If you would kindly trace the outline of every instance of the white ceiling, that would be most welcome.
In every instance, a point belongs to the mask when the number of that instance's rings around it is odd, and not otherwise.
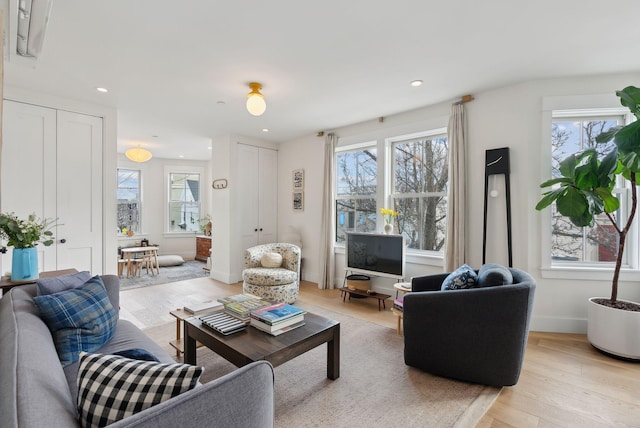
[[[505,85],[539,78],[635,71],[640,70],[640,27],[634,21],[640,14],[640,0],[525,0],[327,0],[312,2],[301,0],[249,1],[183,0],[54,0],[42,56],[34,68],[5,62],[5,84],[115,107],[118,111],[118,152],[140,143],[161,158],[209,159],[212,137],[231,133],[279,142],[444,101]],[[268,109],[262,117],[253,117],[244,108],[249,81],[261,82]],[[425,83],[416,89],[408,83],[419,78]],[[96,86],[110,89],[106,95],[96,92]]]

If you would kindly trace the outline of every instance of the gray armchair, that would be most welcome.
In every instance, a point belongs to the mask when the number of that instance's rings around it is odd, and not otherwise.
[[[441,286],[448,273],[412,278],[412,292],[405,295],[403,320],[405,349],[404,356],[406,364],[440,376],[476,383],[497,386],[515,385],[519,377],[526,347],[531,313],[536,283],[528,273],[514,268],[508,268],[513,277],[513,284],[489,287],[440,291]]]

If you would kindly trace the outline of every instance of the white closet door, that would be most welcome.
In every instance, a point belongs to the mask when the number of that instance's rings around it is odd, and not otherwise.
[[[241,246],[242,251],[258,244],[257,237],[259,217],[258,194],[260,186],[259,183],[260,178],[258,169],[259,161],[259,155],[258,148],[242,144],[238,144],[238,211],[240,232]]]
[[[259,207],[259,227],[258,244],[277,242],[276,232],[277,228],[277,151],[268,149],[259,149],[259,169],[260,177],[258,181],[259,185],[258,205]]]
[[[5,100],[3,112],[3,132],[0,211],[5,212],[13,212],[21,218],[25,218],[32,213],[41,218],[56,218],[56,110],[22,103]],[[37,245],[38,255],[39,271],[56,270],[56,244],[49,247]],[[6,254],[0,257],[1,272],[4,273],[11,270],[11,247]]]
[[[57,152],[57,211],[59,224],[56,237],[57,247],[57,269],[75,268],[79,270],[88,270],[94,274],[102,271],[102,118],[63,111],[58,111],[57,126],[58,147]]]
[[[34,212],[39,218],[57,219],[57,226],[53,231],[57,242],[48,248],[38,244],[39,272],[70,268],[98,273],[102,273],[102,119],[95,117],[11,101],[5,101],[3,115],[2,180],[0,208],[3,212],[14,212],[22,218]],[[0,258],[2,273],[11,270],[11,250]]]

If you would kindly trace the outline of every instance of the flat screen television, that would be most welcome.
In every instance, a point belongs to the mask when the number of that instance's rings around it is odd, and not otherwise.
[[[401,279],[404,278],[405,262],[405,250],[404,239],[402,235],[377,234],[368,233],[347,232],[346,236],[345,251],[345,269],[358,273]]]

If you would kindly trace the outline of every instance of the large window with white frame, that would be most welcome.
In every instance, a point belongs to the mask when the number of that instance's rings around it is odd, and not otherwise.
[[[595,218],[595,224],[591,227],[580,228],[575,226],[565,217],[559,214],[554,204],[551,208],[551,266],[603,266],[614,265],[618,251],[618,236],[608,219],[604,214]],[[623,112],[610,109],[600,110],[565,110],[552,112],[551,135],[551,159],[552,177],[559,177],[559,164],[570,154],[595,147],[599,154],[608,152],[615,143],[596,144],[596,136],[615,126],[625,124],[627,117]],[[613,214],[616,219],[627,218],[630,193],[625,181],[620,181],[615,189],[621,203],[620,210]],[[629,260],[633,252],[625,252],[624,266],[633,265]],[[637,246],[638,236],[631,238]]]
[[[393,203],[393,209],[398,212],[396,221],[397,232],[405,236],[408,248],[427,251],[442,252],[445,246],[446,228],[448,172],[448,142],[446,129],[441,129],[425,135],[406,139],[391,140],[391,151],[392,181],[390,198]]]
[[[432,252],[437,257],[443,254],[445,243],[448,179],[448,145],[446,127],[429,131],[394,137],[386,137],[374,141],[343,146],[336,149],[336,243],[344,242],[347,231],[370,232],[381,232],[381,220],[380,208],[391,208],[399,214],[393,218],[394,232],[404,235],[408,248],[417,252]]]
[[[373,142],[346,149],[338,149],[336,155],[336,225],[335,229],[336,237],[336,242],[341,243],[345,241],[347,231],[376,232],[377,216],[376,204],[377,196],[378,160],[376,144]]]
[[[141,233],[141,171],[133,169],[117,168],[117,220],[118,234],[126,235],[128,233]]]
[[[169,172],[168,204],[169,220],[168,229],[169,233],[192,232],[197,232],[199,229],[199,222],[201,209],[200,188],[200,173],[190,172]]]

